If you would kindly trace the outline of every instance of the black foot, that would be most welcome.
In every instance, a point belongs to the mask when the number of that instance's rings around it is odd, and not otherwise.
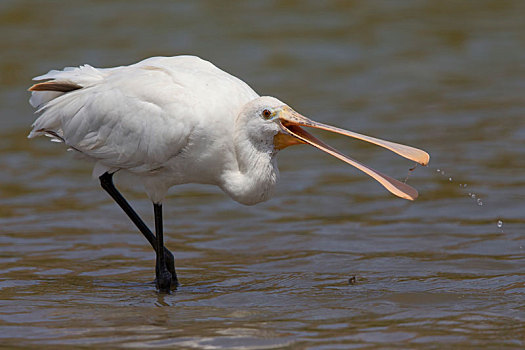
[[[171,288],[175,289],[179,284],[177,276],[175,269],[174,261],[174,257],[172,253],[168,249],[164,248],[165,259],[166,263],[166,267],[168,271],[170,274],[171,284]]]
[[[163,271],[158,272],[156,278],[156,286],[159,292],[169,294],[171,290],[172,276],[166,269],[163,269]]]
[[[165,260],[165,268],[164,272],[158,271],[158,268],[156,266],[156,278],[154,282],[160,292],[165,292],[169,293],[169,290],[178,288],[179,284],[175,270],[174,261],[174,257],[172,253],[166,248],[164,248]]]

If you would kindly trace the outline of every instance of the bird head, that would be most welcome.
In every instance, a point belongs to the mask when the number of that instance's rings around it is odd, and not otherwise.
[[[245,125],[254,129],[250,132],[252,135],[257,134],[262,138],[273,135],[273,146],[277,151],[293,145],[302,144],[308,144],[325,152],[357,168],[373,178],[386,188],[390,192],[399,197],[411,200],[416,199],[418,195],[417,190],[406,184],[368,167],[343,154],[312,135],[301,127],[307,127],[325,130],[365,141],[385,148],[403,157],[423,165],[427,165],[429,161],[429,154],[422,150],[412,147],[360,134],[314,121],[300,114],[284,103],[273,97],[261,97],[249,103],[246,107],[245,113],[250,116],[251,123]]]

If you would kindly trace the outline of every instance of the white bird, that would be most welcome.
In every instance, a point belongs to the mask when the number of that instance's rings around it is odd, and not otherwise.
[[[89,65],[52,71],[33,79],[38,81],[45,80],[32,86],[30,102],[39,115],[28,138],[42,135],[51,136],[52,140],[65,143],[70,149],[95,162],[93,175],[99,178],[102,186],[122,208],[148,240],[156,252],[156,285],[160,292],[168,292],[178,284],[173,255],[163,244],[162,203],[169,188],[175,185],[193,183],[216,185],[232,198],[242,204],[251,205],[268,200],[272,194],[279,176],[276,159],[279,150],[295,144],[309,144],[330,154],[368,174],[396,196],[412,200],[417,197],[417,191],[405,184],[359,163],[327,145],[304,130],[301,126],[323,129],[376,144],[423,165],[428,163],[429,155],[422,150],[366,136],[313,121],[305,117],[274,97],[261,97],[244,82],[196,56],[176,56],[172,57],[152,57],[131,65],[111,68],[95,68]],[[139,178],[154,206],[156,236],[152,233],[115,187],[112,178],[115,172],[128,172]]]

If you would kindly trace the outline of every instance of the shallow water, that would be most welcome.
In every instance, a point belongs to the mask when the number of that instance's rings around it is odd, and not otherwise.
[[[307,348],[311,349],[360,348],[523,348],[525,332],[525,121],[525,46],[524,3],[520,1],[426,1],[270,2],[194,2],[182,5],[170,2],[116,1],[53,2],[5,0],[0,5],[0,123],[0,345],[48,348],[63,346],[107,347],[250,348]],[[431,153],[431,166],[416,168],[407,181],[421,192],[415,203],[395,198],[369,178],[331,157],[305,146],[290,148],[280,154],[281,180],[275,199],[253,207],[238,205],[214,188],[194,185],[175,188],[164,206],[166,243],[175,254],[181,285],[172,295],[158,295],[153,288],[154,256],[149,245],[91,177],[91,165],[74,159],[59,145],[25,138],[34,117],[27,101],[30,78],[55,68],[86,63],[101,67],[128,64],[150,55],[198,54],[245,80],[261,94],[275,95],[311,118],[356,131],[420,147]],[[403,180],[413,164],[374,146],[322,134],[328,142],[368,165]],[[152,223],[152,207],[140,189],[124,192],[146,221]]]

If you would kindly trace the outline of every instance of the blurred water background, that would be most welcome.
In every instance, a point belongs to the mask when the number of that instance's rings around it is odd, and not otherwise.
[[[423,348],[523,348],[525,340],[525,20],[525,2],[519,0],[437,1],[72,1],[4,0],[0,1],[0,339],[0,346],[54,348],[77,346],[86,347],[248,349]],[[431,153],[430,167],[418,167],[407,180],[421,192],[415,203],[395,198],[364,174],[306,145],[287,149],[280,154],[281,182],[273,200],[253,207],[240,206],[213,187],[190,185],[173,189],[164,209],[167,245],[174,251],[182,286],[172,295],[158,295],[154,290],[154,254],[145,240],[91,177],[91,164],[72,159],[62,146],[44,140],[25,139],[35,115],[27,102],[31,78],[53,69],[89,63],[97,68],[128,64],[153,55],[197,54],[249,83],[259,94],[274,95],[308,117],[355,131],[420,147]],[[349,155],[385,173],[404,180],[412,164],[378,147],[340,137],[321,134],[327,141]],[[139,189],[124,192],[148,223],[152,222],[151,203]]]

